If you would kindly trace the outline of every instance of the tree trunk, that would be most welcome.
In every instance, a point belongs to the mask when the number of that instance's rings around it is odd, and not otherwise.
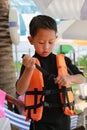
[[[13,59],[12,46],[12,42],[10,37],[9,28],[9,3],[8,1],[10,0],[0,0],[0,89],[4,90],[4,91],[12,96],[15,96],[15,87],[16,77],[14,65]]]
[[[16,77],[14,65],[13,59],[12,46],[12,42],[10,37],[9,28],[9,3],[8,1],[10,0],[0,0],[0,89],[4,90],[7,93],[12,96],[15,96],[16,91],[15,86],[16,81]],[[15,127],[17,126],[11,125],[12,128],[10,129],[15,130],[20,130],[20,128]]]

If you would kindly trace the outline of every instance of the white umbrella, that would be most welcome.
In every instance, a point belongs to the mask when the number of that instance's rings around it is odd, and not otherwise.
[[[77,20],[71,24],[62,34],[62,38],[67,39],[72,39],[83,40],[87,40],[87,20]],[[61,27],[61,24],[60,25]]]
[[[51,16],[56,19],[87,19],[87,14],[86,16],[87,12],[87,0],[33,0],[42,13],[47,15]]]

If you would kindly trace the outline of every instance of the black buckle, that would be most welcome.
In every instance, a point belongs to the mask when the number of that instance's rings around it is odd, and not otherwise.
[[[49,103],[45,102],[43,104],[44,107],[49,107]]]

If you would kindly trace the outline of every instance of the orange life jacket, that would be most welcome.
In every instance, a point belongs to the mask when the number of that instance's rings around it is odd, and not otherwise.
[[[26,91],[25,100],[25,106],[26,120],[32,119],[36,121],[40,120],[42,117],[44,104],[45,102],[45,95],[43,89],[44,91],[44,84],[43,79],[42,72],[41,72],[36,68],[35,68],[30,82],[30,86],[27,92]],[[70,85],[71,84],[68,84],[65,86],[58,85],[58,89],[60,94],[60,98],[62,106],[62,108],[64,112],[65,115],[74,115],[76,114],[75,111],[74,99],[72,89]],[[63,54],[58,54],[60,55],[56,55],[56,61],[58,69],[58,75],[66,75],[64,76],[68,75],[67,69],[65,61],[64,56]],[[36,57],[36,64],[40,66],[40,63],[38,59]],[[45,105],[47,105],[46,103]]]
[[[69,84],[65,85],[67,86],[63,86],[59,85],[59,89],[63,91],[60,92],[60,96],[61,102],[63,104],[63,108],[62,106],[65,115],[70,115],[68,116],[75,115],[76,115],[74,102],[74,98],[71,85]],[[68,74],[67,67],[65,62],[64,55],[62,54],[58,55],[56,55],[57,60],[58,58],[57,63],[58,71],[58,75],[60,75],[63,76],[61,75],[67,76]]]

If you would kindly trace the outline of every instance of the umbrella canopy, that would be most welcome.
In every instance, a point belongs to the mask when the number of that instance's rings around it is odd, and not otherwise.
[[[66,54],[70,52],[70,51],[74,51],[74,48],[70,45],[60,45],[59,49],[57,50],[57,54],[63,53]]]
[[[65,39],[70,39],[83,40],[87,40],[87,20],[77,20],[73,22],[62,34],[62,38]],[[64,23],[63,22],[63,24],[64,24]],[[60,25],[61,27],[61,24]]]
[[[87,12],[87,0],[33,0],[37,6],[41,11],[42,13],[47,15],[51,16],[56,19],[87,19],[87,14],[86,16]]]

